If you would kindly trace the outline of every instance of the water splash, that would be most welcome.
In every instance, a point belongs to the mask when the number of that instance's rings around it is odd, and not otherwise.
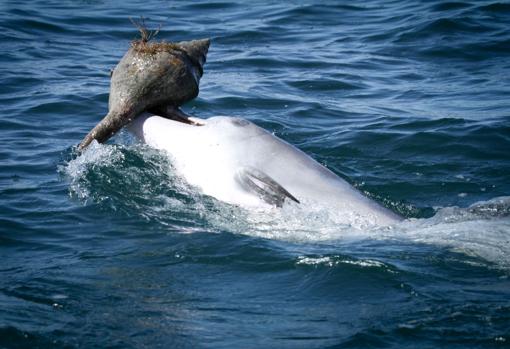
[[[108,209],[122,212],[130,216],[134,215],[183,232],[192,232],[196,230],[215,232],[225,231],[267,239],[303,243],[354,243],[361,240],[398,241],[441,246],[471,256],[479,257],[503,267],[510,267],[510,197],[500,197],[488,201],[476,203],[466,208],[454,207],[439,208],[433,217],[425,219],[409,219],[389,227],[379,227],[341,224],[342,219],[334,210],[316,203],[288,204],[281,209],[275,208],[248,210],[223,203],[204,195],[196,188],[190,186],[177,173],[165,153],[139,144],[126,146],[116,145],[102,145],[94,143],[81,155],[60,166],[60,171],[69,181],[69,190],[71,195],[86,203],[92,202],[106,204]]]
[[[70,183],[70,194],[85,202],[92,198],[91,187],[87,179],[90,173],[101,177],[102,169],[114,167],[125,159],[124,154],[118,150],[118,146],[105,146],[100,144],[94,140],[86,150],[78,156],[62,165],[59,165],[58,170]],[[96,197],[92,199],[100,202],[105,197]]]

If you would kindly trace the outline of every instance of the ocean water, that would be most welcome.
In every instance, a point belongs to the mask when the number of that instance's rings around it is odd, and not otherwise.
[[[0,13],[0,347],[5,348],[453,348],[509,348],[510,344],[510,3],[494,1],[326,1],[256,2],[118,1],[1,1]],[[212,41],[198,98],[183,107],[196,116],[228,115],[245,117],[301,149],[377,201],[408,218],[394,227],[362,230],[336,224],[335,213],[325,208],[302,210],[288,207],[268,213],[250,212],[203,195],[176,174],[167,155],[135,142],[125,131],[104,145],[94,145],[81,156],[75,146],[107,111],[109,73],[138,34],[128,19],[144,16],[151,27],[163,26],[157,38],[170,41],[209,37]]]

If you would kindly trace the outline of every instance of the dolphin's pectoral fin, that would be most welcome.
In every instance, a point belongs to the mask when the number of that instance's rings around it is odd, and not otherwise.
[[[287,198],[297,203],[301,203],[283,187],[268,175],[254,168],[244,168],[239,171],[236,176],[236,181],[246,190],[255,194],[267,203],[278,207],[282,207],[284,202]]]

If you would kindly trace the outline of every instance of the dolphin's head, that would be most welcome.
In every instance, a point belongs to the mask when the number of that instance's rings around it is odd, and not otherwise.
[[[197,96],[199,89],[199,81],[203,73],[203,68],[210,43],[208,39],[171,43],[138,41],[134,42],[112,73],[109,100],[109,112],[89,133],[79,145],[79,149],[84,149],[95,139],[99,142],[104,142],[145,110],[165,106],[173,106],[177,107]]]

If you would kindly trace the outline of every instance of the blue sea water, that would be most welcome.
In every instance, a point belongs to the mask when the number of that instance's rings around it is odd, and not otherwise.
[[[0,279],[0,348],[206,348],[497,348],[510,346],[510,5],[509,1],[326,1],[256,2],[118,1],[1,1],[0,6]],[[256,214],[219,202],[189,186],[176,174],[165,154],[136,143],[125,132],[103,145],[95,145],[81,156],[73,148],[107,111],[110,72],[138,34],[128,19],[144,16],[151,26],[163,25],[158,38],[170,41],[209,37],[212,41],[198,98],[183,108],[197,116],[230,115],[245,117],[301,149],[380,203],[408,218],[393,228],[360,231],[335,224],[335,213],[320,209],[306,213],[285,209],[269,214]]]

